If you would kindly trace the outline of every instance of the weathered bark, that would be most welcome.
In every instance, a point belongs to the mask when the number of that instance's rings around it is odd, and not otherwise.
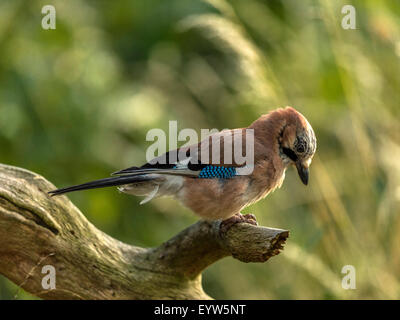
[[[6,165],[0,165],[0,273],[33,295],[46,299],[206,299],[211,298],[202,290],[201,273],[207,266],[224,257],[231,255],[235,258],[245,262],[263,262],[277,254],[288,236],[288,231],[256,226],[245,223],[236,224],[223,234],[219,233],[219,223],[200,221],[189,227],[157,248],[142,248],[125,244],[96,229],[72,203],[65,196],[53,197],[48,196],[47,192],[54,189],[53,185],[41,176],[26,170]],[[56,270],[56,289],[46,290],[42,288],[42,269],[44,265],[53,265]]]

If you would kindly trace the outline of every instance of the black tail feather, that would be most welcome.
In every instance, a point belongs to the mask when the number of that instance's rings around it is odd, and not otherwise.
[[[82,184],[68,187],[55,190],[47,192],[52,196],[60,195],[66,193],[74,191],[91,189],[115,186],[127,184],[135,182],[141,182],[148,181],[154,179],[150,177],[142,175],[133,175],[131,176],[123,176],[106,178],[89,182]]]

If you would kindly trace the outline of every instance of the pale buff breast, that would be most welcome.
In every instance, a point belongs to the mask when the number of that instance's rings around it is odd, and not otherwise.
[[[195,179],[185,178],[184,187],[178,196],[182,203],[203,218],[208,220],[225,219],[229,218],[251,204],[267,196],[269,192],[273,191],[283,183],[285,169],[279,162],[276,164],[271,161],[265,161],[259,163],[252,174],[248,176],[238,176],[231,179],[224,180],[216,179]]]
[[[187,207],[204,219],[209,220],[226,219],[239,212],[244,207],[245,207],[248,201],[247,193],[249,184],[249,177],[243,176],[239,176],[234,178],[225,180],[215,179],[194,179],[186,178],[184,182],[185,186],[178,195],[179,200]]]
[[[248,188],[247,193],[248,201],[247,206],[256,202],[261,199],[265,198],[268,194],[281,187],[283,183],[285,176],[285,172],[286,168],[281,161],[265,161],[260,163],[256,169],[253,176],[252,181]]]

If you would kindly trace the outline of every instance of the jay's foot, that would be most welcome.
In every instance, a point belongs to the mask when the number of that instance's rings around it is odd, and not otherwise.
[[[238,213],[233,216],[221,222],[219,230],[221,234],[225,233],[234,225],[238,223],[248,223],[257,226],[258,224],[255,215],[251,214],[247,214],[243,215],[240,213]]]

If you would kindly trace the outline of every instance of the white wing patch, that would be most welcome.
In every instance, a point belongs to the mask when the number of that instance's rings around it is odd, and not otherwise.
[[[187,158],[179,162],[177,162],[175,163],[176,167],[174,168],[178,169],[187,168],[189,163],[191,159],[191,157]]]
[[[146,203],[153,199],[156,195],[159,189],[159,185],[156,185],[153,191],[146,196],[146,198],[141,201],[140,204],[141,205]]]

